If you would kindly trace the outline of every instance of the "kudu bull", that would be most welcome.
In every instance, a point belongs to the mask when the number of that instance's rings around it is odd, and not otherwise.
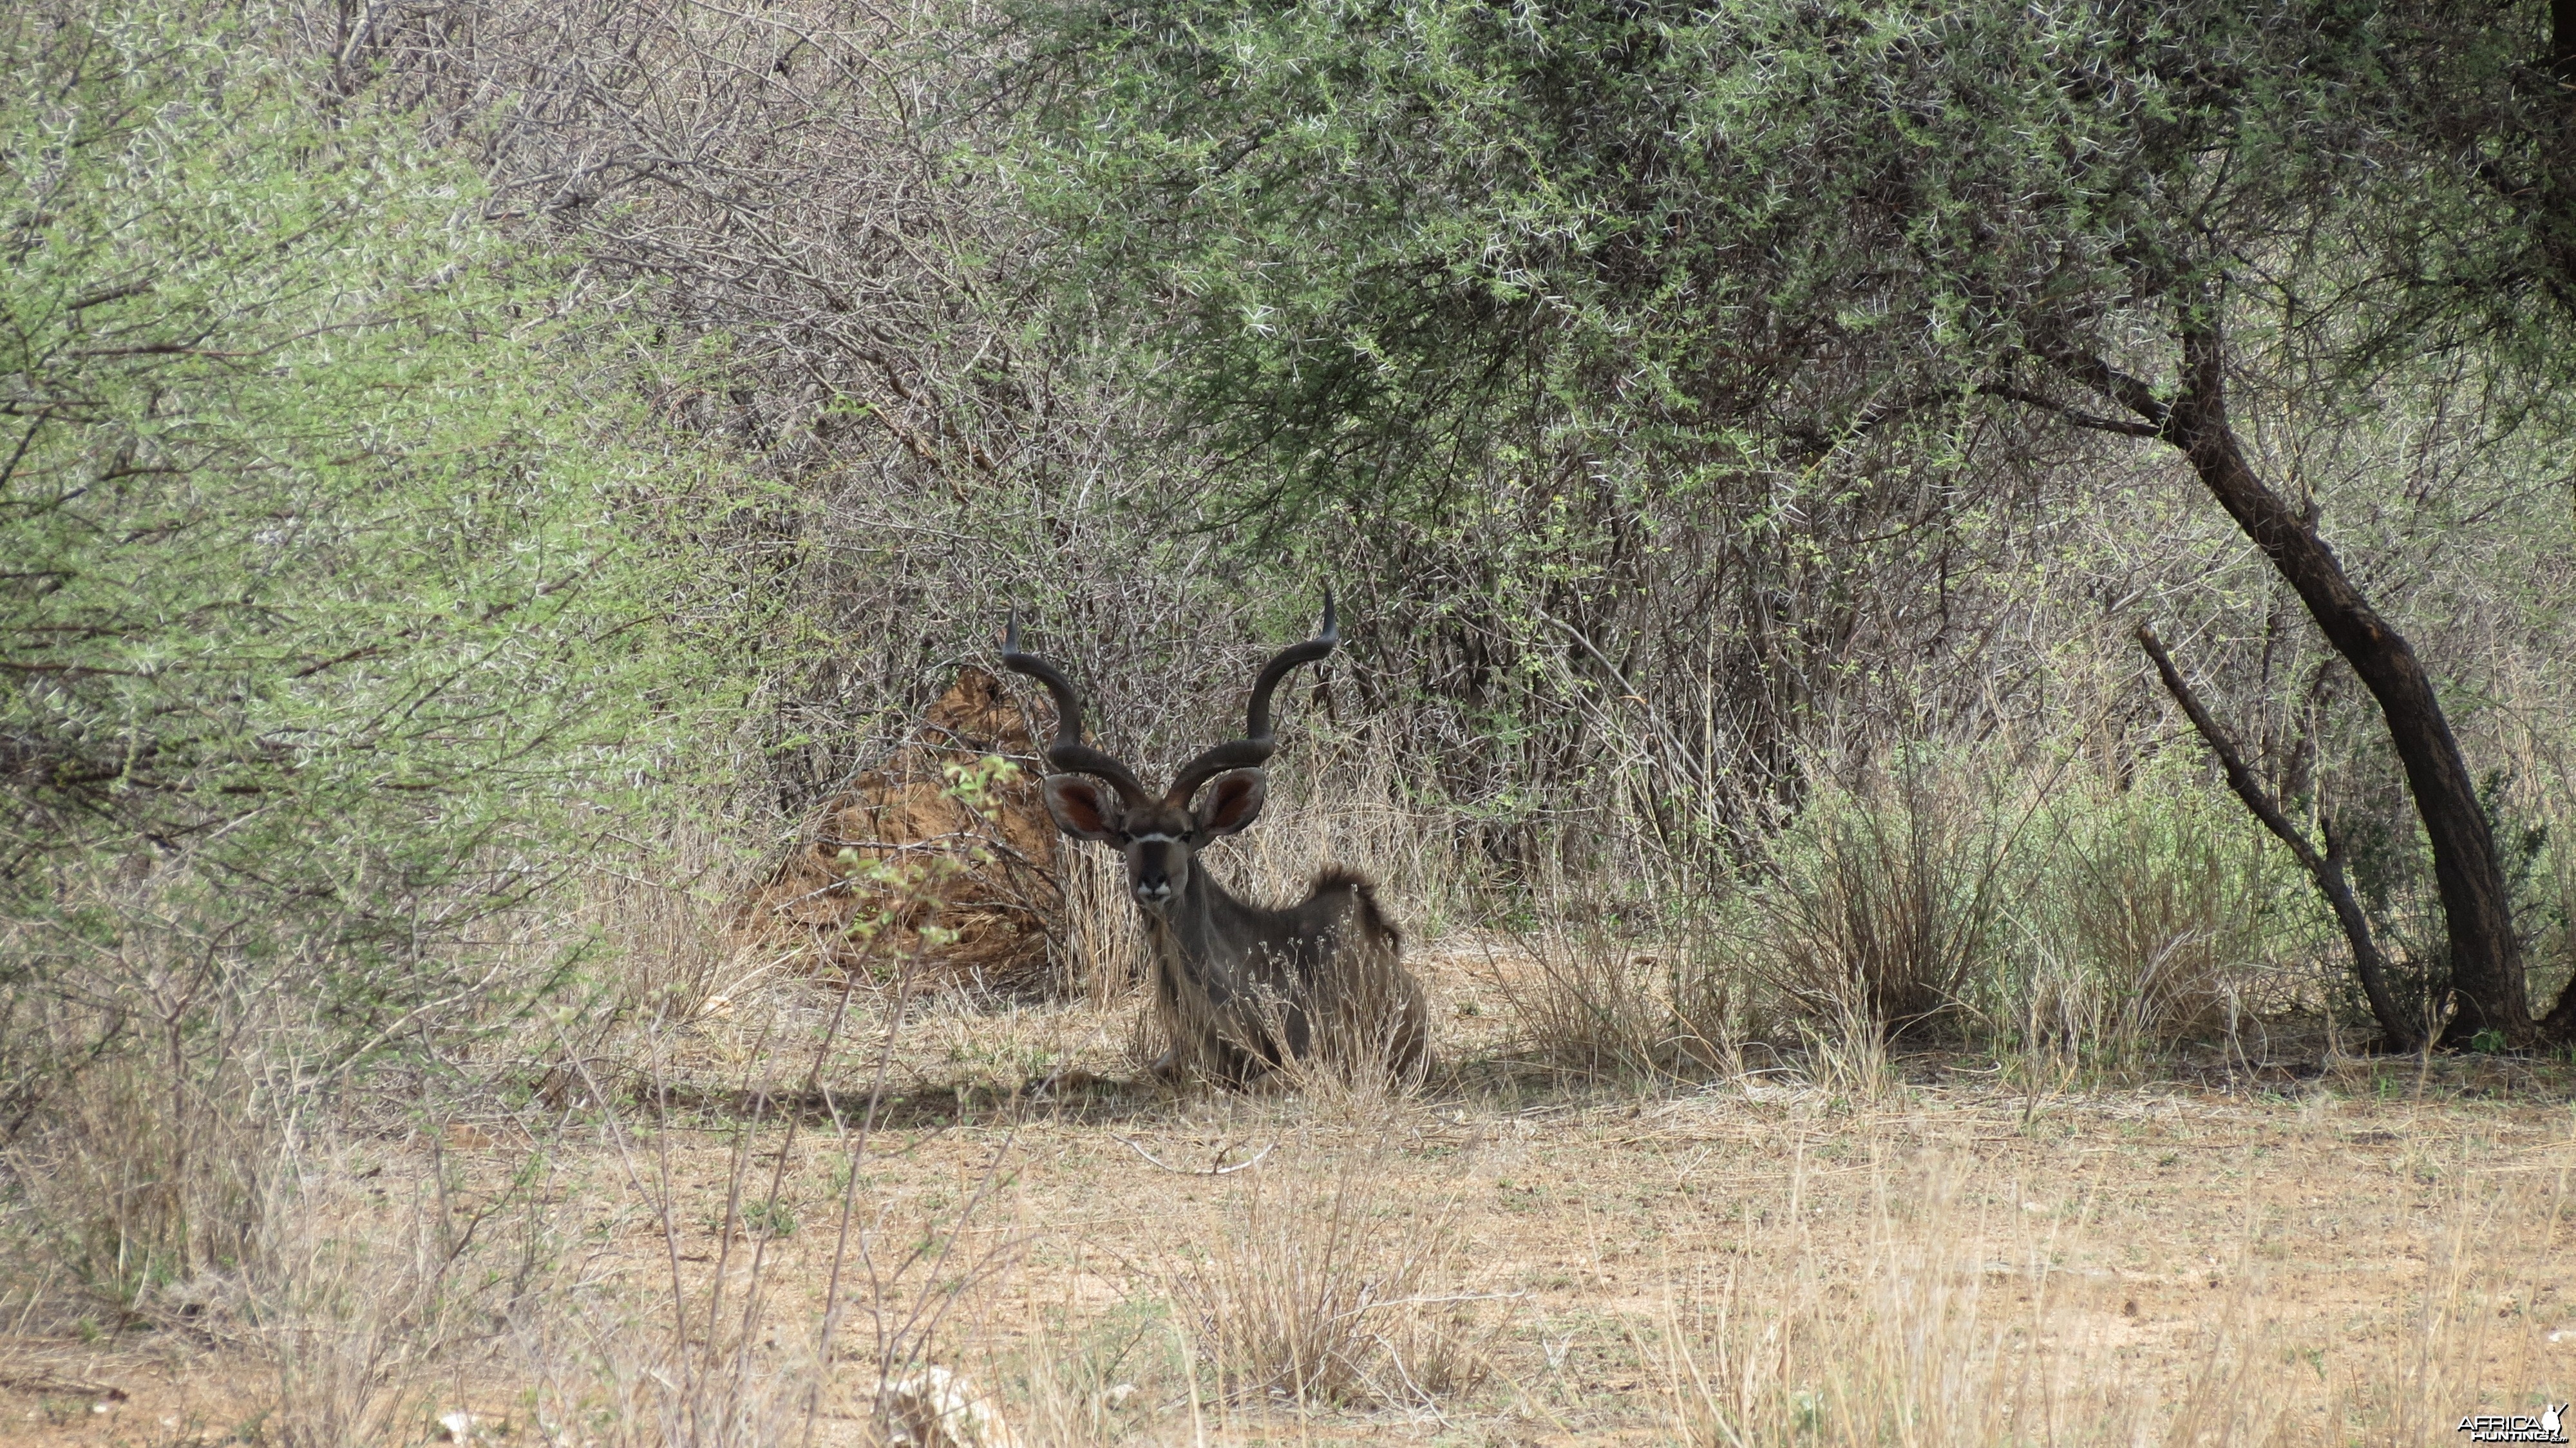
[[[1331,654],[1339,640],[1329,590],[1320,634],[1277,655],[1256,676],[1243,737],[1208,749],[1183,767],[1159,798],[1142,786],[1127,765],[1083,742],[1083,701],[1062,672],[1021,648],[1016,615],[1008,626],[1002,659],[1008,668],[1043,683],[1056,702],[1057,722],[1043,794],[1052,817],[1066,836],[1119,846],[1152,948],[1156,1003],[1173,1047],[1154,1068],[1166,1075],[1195,1069],[1239,1087],[1291,1060],[1316,1060],[1348,1072],[1371,1068],[1409,1075],[1424,1066],[1427,1036],[1422,991],[1400,962],[1401,935],[1382,912],[1368,878],[1336,866],[1321,871],[1303,902],[1274,910],[1239,900],[1199,865],[1198,854],[1210,841],[1251,827],[1266,802],[1265,763],[1276,749],[1270,714],[1273,693],[1290,671]]]

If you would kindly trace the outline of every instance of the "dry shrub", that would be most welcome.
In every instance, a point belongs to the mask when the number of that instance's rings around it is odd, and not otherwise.
[[[510,1262],[511,1214],[488,1200],[470,1208],[444,1197],[434,1160],[393,1187],[386,1202],[367,1190],[362,1164],[343,1153],[306,1151],[286,1144],[277,1162],[275,1193],[253,1252],[229,1280],[218,1335],[267,1371],[269,1399],[260,1423],[261,1441],[296,1448],[417,1440],[441,1410],[464,1410],[436,1395],[478,1363],[491,1339],[493,1307],[530,1287],[508,1270],[533,1268],[537,1259],[524,1252]],[[387,1174],[380,1164],[374,1180],[381,1189]]]
[[[153,1317],[173,1289],[180,1291],[214,1265],[241,1260],[260,1226],[270,1145],[262,1111],[274,1102],[238,1060],[174,1076],[167,1061],[120,1051],[92,1063],[49,1097],[45,1128],[8,1142],[6,1174],[14,1190],[17,1228],[40,1246],[26,1265],[51,1264],[71,1279],[57,1284],[118,1313]]]
[[[372,1139],[356,1147],[307,1135],[293,1098],[265,1090],[243,1101],[242,1109],[197,1117],[197,1154],[222,1163],[219,1194],[207,1183],[216,1166],[190,1167],[154,1137],[169,1119],[142,1100],[135,1120],[114,1134],[87,1118],[49,1136],[70,1174],[51,1186],[30,1174],[20,1206],[43,1214],[57,1209],[48,1194],[80,1192],[118,1145],[135,1152],[130,1174],[178,1168],[183,1202],[195,1207],[193,1256],[157,1255],[135,1230],[126,1305],[134,1323],[171,1329],[154,1341],[177,1362],[219,1365],[237,1410],[257,1427],[251,1441],[291,1448],[430,1441],[437,1415],[471,1408],[491,1422],[490,1404],[458,1397],[459,1384],[488,1381],[510,1338],[542,1332],[580,1307],[565,1289],[558,1248],[584,1224],[557,1220],[553,1203],[531,1199],[542,1170],[499,1168],[474,1191],[436,1150]],[[125,1210],[104,1202],[95,1210],[103,1221]]]
[[[738,928],[747,868],[720,832],[677,821],[653,845],[622,860],[596,862],[578,895],[558,906],[539,933],[596,940],[613,963],[617,1010],[599,1022],[604,1028],[618,1021],[684,1021],[726,1008],[752,981],[781,965],[782,943]]]
[[[1995,957],[2015,821],[1961,777],[1912,759],[1886,772],[1872,771],[1852,792],[1818,791],[1804,818],[1771,847],[1770,881],[1754,895],[1768,948],[1759,959],[1772,985],[1801,1013],[1833,1027],[1857,1019],[1893,1035],[1934,1022],[1948,1014]]]
[[[1212,1372],[1222,1399],[1427,1406],[1435,1399],[1471,1390],[1491,1372],[1486,1350],[1499,1326],[1492,1299],[1462,1284],[1465,1242],[1446,1203],[1425,1204],[1400,1188],[1377,1149],[1349,1151],[1319,1174],[1277,1162],[1238,1173],[1205,1258],[1179,1264],[1171,1294],[1195,1326],[1195,1351]]]
[[[707,1448],[812,1442],[892,1442],[923,1400],[914,1390],[934,1380],[935,1351],[954,1345],[959,1299],[985,1291],[1017,1260],[1019,1234],[991,1229],[990,1211],[1005,1181],[1011,1143],[1000,1142],[964,1202],[926,1205],[876,1196],[868,1184],[876,1154],[898,1143],[883,1132],[881,1092],[905,1034],[919,1026],[920,977],[907,971],[883,994],[790,979],[742,998],[726,1013],[739,1085],[721,1094],[733,1110],[696,1119],[726,1145],[721,1174],[702,1178],[689,1154],[690,1119],[673,1111],[672,1060],[703,1027],[657,1020],[625,1040],[626,1055],[603,1064],[641,1077],[637,1091],[606,1090],[592,1061],[577,1057],[569,1064],[597,1115],[572,1128],[588,1140],[603,1187],[572,1228],[610,1204],[643,1223],[649,1244],[633,1268],[559,1286],[518,1351],[541,1421],[582,1427],[581,1440],[607,1448]]]
[[[1738,933],[1744,957],[1811,1039],[1847,1044],[1857,1029],[1893,1036],[1932,1025],[1985,1032],[1998,1043],[2089,1057],[2122,1055],[2215,1035],[2231,1021],[2314,1002],[2304,964],[2335,948],[2316,932],[2321,916],[2308,889],[2254,827],[2189,769],[2155,770],[2121,788],[2104,779],[2070,786],[2065,772],[2014,775],[1961,761],[1909,758],[1847,790],[1820,790],[1803,815],[1768,845],[1759,886],[1747,893]]]
[[[2120,1017],[2090,1032],[2164,1040],[2214,1032],[2224,1020],[2230,981],[2249,958],[2239,945],[2252,922],[2229,908],[2238,902],[2227,877],[2234,862],[2208,841],[2196,841],[2190,852],[2161,857],[2123,851],[2112,859],[2089,858],[2072,910],[2077,947],[2093,965],[2105,999],[2115,1005]]]
[[[1728,1059],[1740,1034],[1737,994],[1724,963],[1704,957],[1699,946],[1685,938],[1650,944],[1622,940],[1597,925],[1578,926],[1559,921],[1515,937],[1516,958],[1507,963],[1487,955],[1488,974],[1519,1025],[1519,1047],[1541,1064],[1581,1078],[1695,1073]]]
[[[1040,795],[1029,722],[992,674],[970,665],[928,710],[913,737],[881,765],[863,773],[821,810],[799,845],[749,901],[744,916],[754,931],[791,944],[817,969],[869,969],[917,959],[955,981],[1015,992],[1036,991],[1053,982],[1051,942],[1064,936],[1065,896],[1054,875],[1057,833]]]
[[[590,1319],[552,1312],[555,1331],[529,1353],[517,1370],[532,1385],[538,1423],[567,1429],[537,1441],[589,1444],[599,1448],[779,1448],[804,1441],[808,1416],[850,1417],[847,1403],[816,1404],[828,1379],[799,1348],[807,1324],[756,1319],[747,1325],[777,1335],[791,1350],[776,1352],[743,1333],[739,1317],[717,1324],[717,1347],[676,1344],[669,1321],[653,1321],[656,1304],[638,1304],[619,1293],[593,1305]]]
[[[1134,1378],[1155,1375],[1140,1370],[1156,1348],[1177,1361],[1166,1333],[1150,1323],[1120,1335],[1120,1340],[1105,1353],[1047,1335],[1068,1330],[1068,1314],[1039,1316],[1028,1326],[1028,1339],[1048,1344],[1016,1364],[1021,1381],[1017,1413],[1022,1442],[1052,1448],[1077,1448],[1137,1441],[1134,1426],[1159,1404]]]
[[[1636,934],[1560,916],[1523,935],[1512,969],[1494,972],[1540,1062],[1577,1074],[1696,1073],[1736,1062],[1740,1042],[1768,1035],[1798,1038],[1822,1079],[1869,1096],[1885,1083],[1885,1045],[1908,1032],[1946,1031],[1994,1045],[2098,1063],[2199,1039],[2319,1004],[2314,962],[2342,949],[2304,877],[2228,799],[2187,767],[2151,770],[2129,784],[1999,771],[1966,760],[1903,756],[1850,788],[1819,786],[1802,813],[1746,859],[1690,876],[1694,896]]]
[[[0,1232],[28,1247],[16,1264],[44,1282],[13,1282],[43,1299],[52,1288],[70,1289],[66,1303],[148,1318],[166,1291],[250,1254],[268,1197],[277,1118],[296,1073],[273,1044],[302,1025],[292,966],[269,973],[234,957],[222,932],[201,927],[149,883],[123,888],[99,882],[83,903],[122,913],[123,930],[85,938],[44,919],[14,922],[0,932],[0,955],[44,965],[10,989],[0,1049],[0,1075],[10,1083],[9,1115],[0,1121]],[[0,1249],[0,1265],[18,1254]]]
[[[2030,830],[2029,862],[2016,872],[2009,914],[2013,929],[2000,969],[1976,984],[1970,999],[2002,1038],[2065,1060],[2115,1061],[2191,1041],[2212,1041],[2243,1022],[2319,1006],[2317,961],[2332,979],[2348,956],[2307,880],[2258,826],[2194,767],[2163,766],[2143,772],[2124,789],[2099,779],[2049,800]]]

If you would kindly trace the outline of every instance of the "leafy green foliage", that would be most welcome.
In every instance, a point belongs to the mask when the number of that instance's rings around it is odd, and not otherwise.
[[[570,844],[632,810],[657,757],[708,695],[704,644],[669,622],[700,586],[669,514],[691,480],[621,439],[647,431],[543,306],[542,275],[479,219],[472,173],[424,146],[405,117],[317,108],[308,76],[238,19],[71,11],[0,20],[0,58],[17,78],[0,102],[0,560],[0,870],[23,961],[117,944],[128,923],[111,901],[148,891],[220,957],[258,957],[320,930],[344,957],[325,991],[370,1020],[439,985],[366,963],[421,959],[473,918],[520,900],[567,865]]]
[[[1156,338],[1177,354],[1176,386],[1248,472],[1247,511],[1322,493],[1410,497],[1559,456],[1684,490],[1782,447],[1798,458],[1978,392],[2010,396],[2106,361],[2153,379],[2162,366],[2138,344],[2240,290],[2321,347],[2403,352],[2403,334],[2463,342],[2530,247],[2513,207],[2425,114],[2497,105],[2525,82],[2512,57],[2539,55],[2537,6],[2470,18],[2405,7],[2125,7],[1849,3],[1595,4],[1519,9],[1443,0],[1363,0],[1296,6],[1229,0],[1141,8],[1111,0],[1047,0],[1022,6],[1037,43],[1026,80],[1040,100],[1024,174],[1091,306],[1105,297],[1182,326]]]
[[[549,269],[482,221],[473,171],[424,143],[414,119],[330,90],[263,7],[147,8],[69,1],[0,17],[0,346],[0,1109],[0,1204],[35,1251],[118,1311],[249,1257],[281,1185],[278,1141],[362,1068],[452,1066],[458,1038],[561,986],[585,941],[576,929],[524,946],[500,922],[671,798],[680,747],[725,720],[718,621],[742,625],[704,543],[735,496],[701,450],[665,443],[590,317],[554,315]]]
[[[1181,306],[1188,383],[1236,444],[1347,490],[1427,478],[1504,441],[1656,453],[1671,482],[1739,460],[1752,419],[1816,448],[1847,432],[1890,385],[1937,392],[1970,385],[2019,353],[2093,342],[2127,300],[2181,286],[2211,262],[2192,194],[2233,201],[2242,160],[2264,153],[2267,191],[2291,179],[2310,126],[2308,93],[2352,79],[2357,58],[2319,40],[2304,14],[1887,4],[1590,5],[1523,11],[1435,0],[1284,7],[1221,1],[1178,9],[1077,3],[1040,12],[1048,59],[1097,85],[1067,92],[1032,168],[1042,201],[1082,238],[1077,265]]]

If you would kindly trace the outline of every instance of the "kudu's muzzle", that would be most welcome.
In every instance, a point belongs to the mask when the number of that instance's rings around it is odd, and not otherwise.
[[[1131,893],[1141,907],[1158,912],[1170,906],[1187,886],[1188,854],[1176,841],[1149,836],[1132,840],[1129,849]]]

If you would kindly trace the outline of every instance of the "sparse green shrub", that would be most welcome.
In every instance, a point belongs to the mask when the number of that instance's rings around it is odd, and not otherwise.
[[[2068,770],[2019,772],[1958,755],[1924,752],[1863,777],[1859,787],[1818,787],[1805,810],[1772,840],[1751,885],[1723,892],[1734,967],[1804,1033],[1835,1042],[1867,1023],[1883,1034],[1937,1035],[2098,1057],[2210,1039],[2238,1015],[2322,1004],[2340,969],[2339,940],[2305,877],[2268,836],[2185,763],[2159,763],[2121,785]]]
[[[2038,864],[2016,910],[2016,943],[2011,967],[1989,985],[1983,1008],[2005,1038],[2019,1045],[2114,1055],[2215,1037],[2236,1010],[2267,1012],[2323,998],[2316,988],[2337,968],[2339,944],[2304,874],[2232,799],[2184,764],[2158,763],[2118,790],[2094,780],[2077,780],[2051,801],[2036,829]]]

